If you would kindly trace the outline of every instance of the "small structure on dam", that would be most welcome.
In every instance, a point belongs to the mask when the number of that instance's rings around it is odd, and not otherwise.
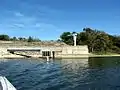
[[[8,48],[7,51],[11,52],[11,53],[24,56],[35,57],[43,58],[48,56],[52,58],[76,58],[87,57],[89,53],[88,54],[88,49],[87,45],[82,46],[82,45],[80,46],[70,46],[56,47],[46,47],[32,48],[26,47],[28,48]]]

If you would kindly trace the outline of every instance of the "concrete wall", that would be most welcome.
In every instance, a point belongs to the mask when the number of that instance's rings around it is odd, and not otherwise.
[[[88,57],[88,53],[89,55],[88,51],[88,47],[86,45],[84,46],[72,46],[62,47],[61,58],[77,58]],[[58,56],[59,57],[60,57],[60,53]],[[57,55],[55,56],[57,57]]]
[[[34,57],[42,57],[42,51],[50,51],[51,53],[51,58],[53,55],[52,56],[53,52],[52,54],[53,50],[55,53],[55,58],[75,58],[88,57],[88,53],[89,55],[88,51],[88,47],[85,45],[83,46],[70,46],[56,47],[40,47],[41,51],[32,51],[34,52],[30,51],[18,51],[15,53],[19,54],[26,55]]]
[[[88,54],[88,47],[86,46],[69,46],[67,47],[63,47],[62,50],[62,54]]]
[[[44,51],[55,51],[55,57],[58,58],[75,58],[88,57],[88,53],[89,54],[87,45],[82,45],[84,46],[80,45],[82,46],[70,46],[56,47],[41,47],[42,49],[41,54],[43,50]],[[51,56],[52,56],[52,55],[51,54]]]

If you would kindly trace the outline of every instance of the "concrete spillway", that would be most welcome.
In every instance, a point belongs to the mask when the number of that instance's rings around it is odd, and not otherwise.
[[[47,47],[33,48],[8,48],[7,51],[11,53],[23,56],[31,57],[35,57],[33,56],[38,57],[47,57],[48,56],[54,58],[75,58],[88,57],[88,53],[89,55],[88,51],[88,47],[85,45],[83,46],[71,46],[57,47]]]

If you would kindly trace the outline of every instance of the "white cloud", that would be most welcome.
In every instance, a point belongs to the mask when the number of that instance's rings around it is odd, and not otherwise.
[[[16,23],[14,24],[13,25],[13,26],[21,28],[25,27],[25,25],[24,24]]]
[[[15,12],[15,16],[21,17],[25,16],[20,12]]]
[[[1,27],[5,29],[12,30],[21,30],[19,29],[26,30],[38,30],[43,31],[43,32],[47,30],[52,31],[57,31],[57,32],[61,30],[55,25],[50,23],[48,23],[43,21],[43,22],[39,20],[42,18],[35,16],[31,16],[25,15],[22,13],[18,11],[8,11],[13,14],[15,15],[10,17],[9,17],[6,19],[3,20],[5,21],[0,23],[2,23],[0,26]]]
[[[36,23],[35,26],[36,27],[41,27],[41,24],[40,23]]]

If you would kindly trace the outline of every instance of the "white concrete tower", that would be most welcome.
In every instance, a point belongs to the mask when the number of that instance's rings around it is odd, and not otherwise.
[[[77,33],[75,33],[73,34],[74,46],[76,46],[76,45]]]

